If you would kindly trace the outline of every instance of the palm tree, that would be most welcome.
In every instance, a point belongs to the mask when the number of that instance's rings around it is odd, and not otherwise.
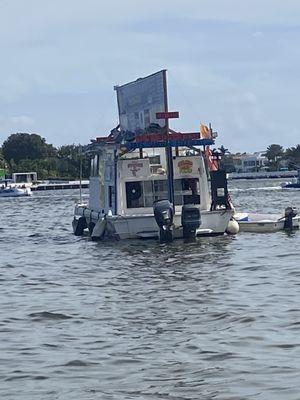
[[[284,149],[281,145],[277,144],[271,144],[270,147],[269,145],[265,154],[269,161],[277,161],[277,159],[282,157],[284,154]]]
[[[222,145],[221,146],[221,147],[217,149],[220,151],[220,152],[222,156],[226,156],[225,155],[230,153],[229,150]]]
[[[296,147],[292,147],[287,149],[285,153],[285,158],[288,160],[290,169],[291,168],[299,168],[300,164],[300,146],[299,143]]]
[[[284,149],[281,145],[277,144],[271,144],[267,149],[265,153],[265,155],[268,159],[270,168],[276,170],[277,170],[279,166],[280,160],[283,158],[284,154]]]

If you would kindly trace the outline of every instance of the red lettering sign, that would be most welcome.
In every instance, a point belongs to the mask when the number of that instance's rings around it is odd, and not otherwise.
[[[179,118],[179,112],[177,111],[173,111],[175,112],[157,112],[156,114],[156,118],[159,119],[166,119],[175,118]]]
[[[134,161],[133,162],[127,165],[128,169],[131,171],[133,176],[137,176],[137,172],[143,168],[143,164],[142,162]]]
[[[183,133],[179,132],[175,132],[168,135],[164,133],[157,133],[147,134],[137,135],[136,138],[136,142],[140,143],[141,142],[153,142],[157,141],[174,140],[188,140],[199,139],[200,134],[198,133],[200,132]]]

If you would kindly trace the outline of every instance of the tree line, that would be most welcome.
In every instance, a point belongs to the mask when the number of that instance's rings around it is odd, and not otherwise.
[[[288,169],[300,168],[300,146],[299,144],[294,147],[292,147],[285,149],[279,144],[273,144],[269,146],[266,151],[265,155],[268,159],[268,164],[271,169],[277,170],[280,165],[286,165]]]
[[[4,168],[8,174],[16,172],[28,172],[33,171],[37,172],[39,179],[65,179],[67,180],[78,179],[80,174],[80,168],[82,168],[82,177],[88,180],[90,167],[89,159],[83,155],[86,146],[72,144],[55,147],[51,144],[47,143],[46,140],[37,134],[21,133],[16,133],[10,135],[3,143],[0,149],[0,168]],[[300,168],[300,145],[284,149],[280,144],[270,144],[263,153],[267,159],[267,167],[272,171],[285,167],[291,170],[296,168]],[[222,158],[221,165],[229,172],[235,172],[234,161],[234,154],[230,153],[223,145],[218,150]]]
[[[47,143],[46,140],[37,134],[21,133],[16,133],[10,135],[3,143],[0,149],[0,168],[4,168],[7,174],[11,174],[15,172],[25,172],[36,171],[39,179],[64,179],[68,180],[79,179],[80,170],[82,167],[82,177],[86,180],[89,176],[89,160],[83,156],[85,146],[72,144],[55,147],[51,144]]]

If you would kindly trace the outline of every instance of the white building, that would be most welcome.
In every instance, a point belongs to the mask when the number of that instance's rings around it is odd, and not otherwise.
[[[268,164],[268,160],[266,156],[265,157],[265,152],[256,152],[254,153],[238,153],[234,155],[233,156],[233,162],[235,169],[236,172],[257,172],[262,171],[267,169]]]

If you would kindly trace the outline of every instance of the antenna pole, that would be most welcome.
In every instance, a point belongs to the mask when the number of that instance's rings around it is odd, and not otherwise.
[[[168,176],[167,174],[168,190],[168,194],[169,200],[173,207],[173,210],[175,210],[174,191],[174,175],[173,164],[172,147],[169,141],[169,121],[167,117],[165,120],[166,133],[167,139],[166,154],[167,168]],[[166,70],[164,70],[163,73],[164,94],[165,110],[165,112],[168,112],[168,106],[167,87]]]
[[[82,204],[82,147],[80,144],[79,153],[80,159],[80,163],[79,180],[79,186],[80,200],[80,204]]]

